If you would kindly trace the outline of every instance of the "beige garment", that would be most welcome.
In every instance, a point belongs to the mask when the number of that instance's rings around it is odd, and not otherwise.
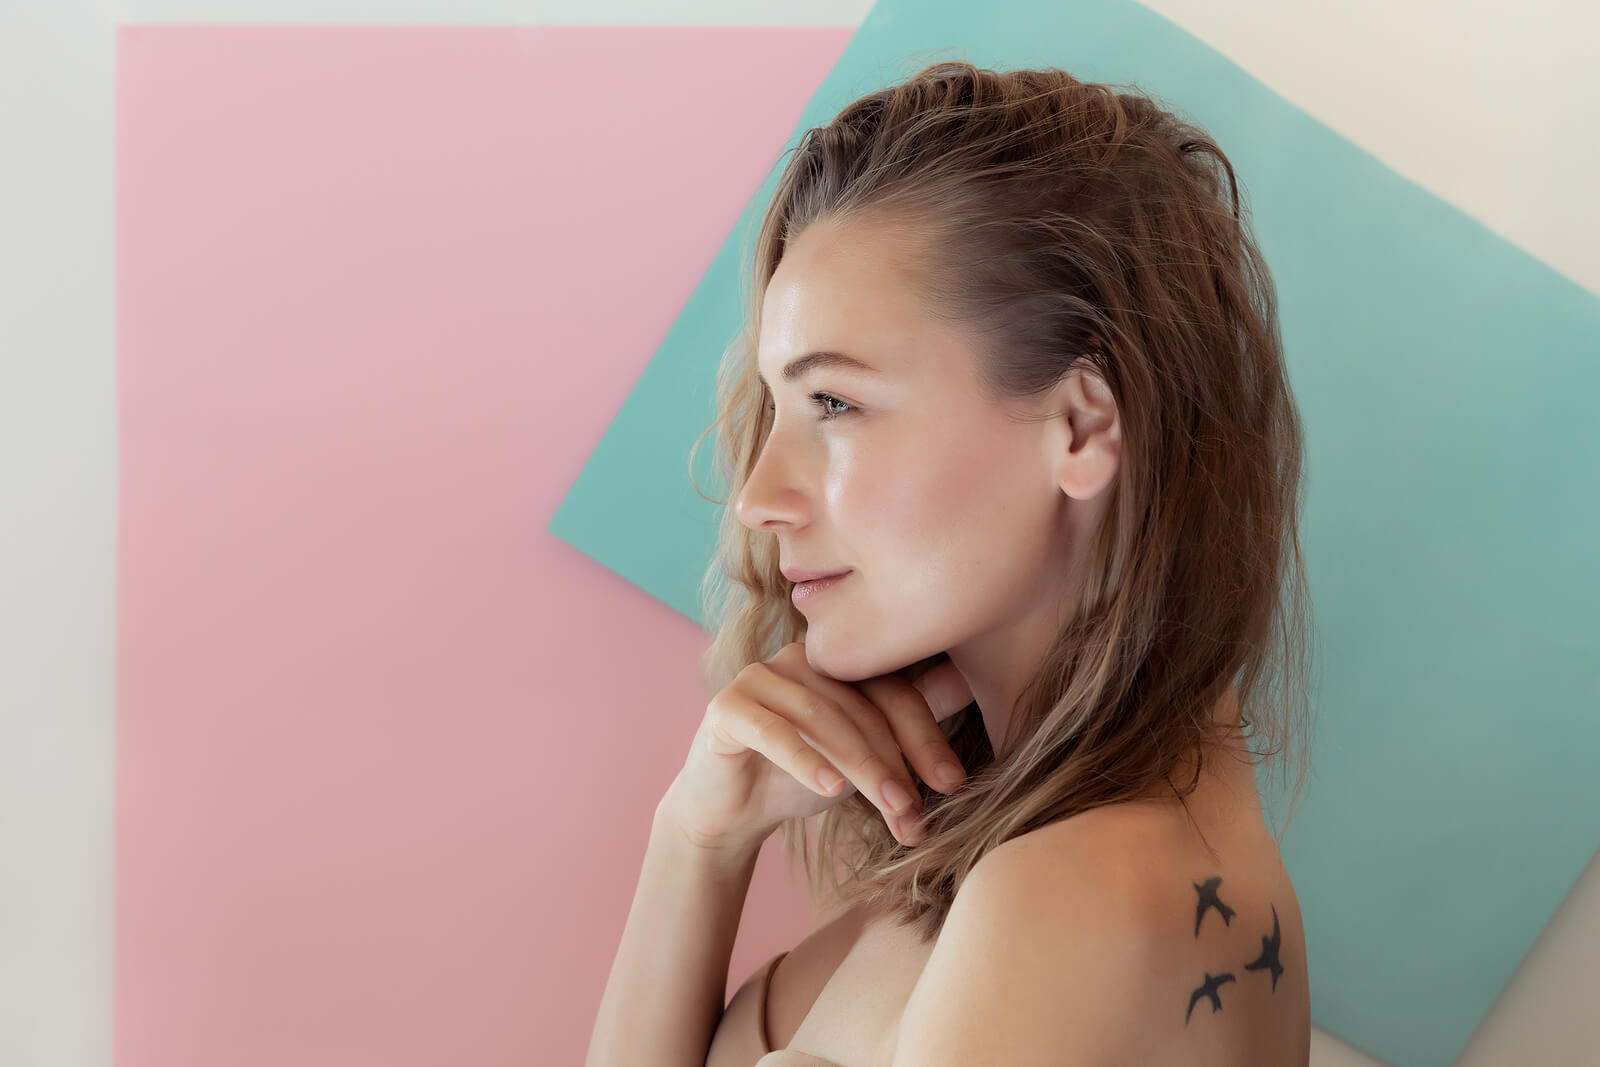
[[[728,1004],[708,1054],[706,1067],[841,1067],[832,1061],[795,1050],[773,1050],[766,1029],[768,991],[771,975],[787,952],[781,952],[773,957],[738,990]]]

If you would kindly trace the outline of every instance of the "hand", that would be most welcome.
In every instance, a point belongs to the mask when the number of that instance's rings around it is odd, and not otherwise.
[[[709,702],[684,766],[657,808],[675,821],[690,842],[712,849],[746,850],[758,847],[785,819],[821,813],[857,789],[880,809],[897,842],[916,845],[926,834],[915,827],[921,813],[916,786],[904,762],[909,759],[918,776],[943,792],[954,792],[964,779],[947,782],[935,768],[944,761],[961,764],[938,725],[971,703],[972,694],[960,672],[946,659],[911,681],[905,669],[851,684],[823,677],[808,664],[803,641],[787,645],[768,661],[749,664]],[[899,785],[910,804],[898,808],[883,795],[887,785]],[[843,780],[828,789],[818,777],[831,772]]]

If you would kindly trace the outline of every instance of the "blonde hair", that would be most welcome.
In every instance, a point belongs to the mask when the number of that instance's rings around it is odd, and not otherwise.
[[[996,402],[1042,396],[1073,367],[1088,366],[1104,380],[1118,404],[1122,442],[1120,466],[1074,615],[1054,640],[1012,714],[1016,745],[998,762],[974,703],[942,725],[969,774],[968,786],[948,797],[917,779],[930,836],[913,850],[898,845],[870,800],[855,793],[820,815],[814,857],[799,817],[781,827],[791,865],[799,852],[815,900],[866,908],[935,937],[966,874],[994,847],[1043,825],[1168,786],[1182,801],[1197,785],[1208,747],[1220,738],[1211,712],[1236,684],[1239,726],[1264,745],[1250,763],[1277,756],[1296,767],[1290,818],[1308,769],[1310,615],[1298,538],[1303,437],[1282,354],[1273,283],[1247,226],[1230,162],[1204,131],[1165,112],[1137,88],[1082,82],[1055,68],[999,72],[952,60],[850,103],[830,124],[807,131],[793,150],[755,240],[747,327],[723,355],[717,382],[717,419],[695,443],[717,430],[717,464],[733,500],[743,487],[771,427],[755,361],[763,295],[788,242],[815,221],[891,221],[920,244],[927,312],[977,337],[980,381]],[[705,617],[718,620],[699,672],[709,695],[723,688],[749,663],[768,659],[807,630],[780,572],[776,538],[743,527],[724,500],[717,551],[700,590]],[[1199,758],[1192,779],[1182,787],[1171,778],[1185,756]]]

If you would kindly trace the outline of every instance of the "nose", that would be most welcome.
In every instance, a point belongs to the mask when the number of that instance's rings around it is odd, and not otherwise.
[[[808,521],[810,495],[793,475],[782,456],[773,446],[773,438],[769,436],[761,454],[733,503],[736,518],[749,529],[759,531],[775,522],[801,526]]]

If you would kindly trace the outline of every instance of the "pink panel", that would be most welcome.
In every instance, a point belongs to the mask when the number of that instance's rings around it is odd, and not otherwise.
[[[117,193],[121,460],[114,1063],[119,1067],[579,1063],[632,894],[653,805],[677,769],[705,705],[693,669],[704,639],[692,623],[544,532],[550,516],[848,40],[851,30],[129,26],[118,32]],[[803,885],[788,882],[775,839],[757,876],[728,987],[809,928]]]

